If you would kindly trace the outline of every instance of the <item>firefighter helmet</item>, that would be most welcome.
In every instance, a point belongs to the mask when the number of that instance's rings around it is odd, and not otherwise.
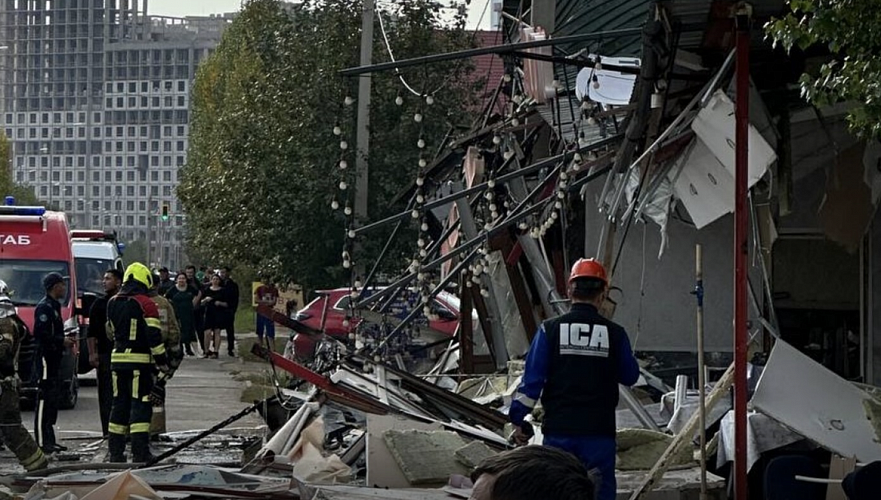
[[[127,267],[124,274],[123,282],[128,282],[131,278],[144,285],[148,289],[152,288],[153,282],[152,274],[149,268],[140,262],[134,262]]]
[[[574,279],[585,278],[600,280],[605,284],[608,282],[606,272],[602,264],[593,258],[586,259],[582,258],[577,261],[572,267],[568,281],[571,283]]]
[[[7,285],[5,281],[1,280],[0,281],[0,297],[4,296],[8,297],[9,291],[8,285]]]

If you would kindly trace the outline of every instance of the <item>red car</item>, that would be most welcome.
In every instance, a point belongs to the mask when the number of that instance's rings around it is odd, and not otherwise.
[[[347,321],[348,308],[352,299],[349,288],[337,288],[337,289],[317,291],[318,296],[297,313],[295,319],[315,330],[323,331],[329,336],[344,338],[354,331],[361,318],[352,318]],[[452,337],[458,330],[460,301],[458,297],[446,292],[440,292],[431,302],[431,315],[428,322],[430,328]],[[294,338],[294,347],[298,357],[310,356],[314,350],[314,342],[304,335],[298,335]],[[413,302],[409,303],[399,296],[396,302],[389,310],[389,314],[403,320],[418,296],[410,292]]]

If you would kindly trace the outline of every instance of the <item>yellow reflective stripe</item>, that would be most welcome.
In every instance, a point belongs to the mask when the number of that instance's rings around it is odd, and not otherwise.
[[[139,392],[139,386],[140,370],[133,370],[132,393],[132,398],[136,400],[140,398],[138,396]]]
[[[161,322],[159,318],[154,318],[150,317],[152,318],[146,318],[145,320],[148,327],[152,327],[154,328],[161,329]]]
[[[137,339],[138,327],[137,319],[131,319],[130,324],[130,329],[129,336],[130,340],[134,341]]]
[[[129,426],[117,424],[110,422],[108,428],[109,433],[116,434],[123,434],[121,435],[127,434],[129,430]]]
[[[112,376],[112,380],[113,396],[116,397],[118,396],[118,388],[117,383],[118,385],[117,378],[117,373],[114,371],[111,372]]]
[[[145,433],[149,432],[150,422],[146,423],[135,423],[131,424],[130,429],[131,434],[139,433]]]
[[[166,349],[164,344],[159,344],[158,346],[151,348],[151,351],[153,355],[157,355],[164,354],[166,353]]]
[[[22,466],[29,470],[30,468],[42,459],[44,459],[44,455],[41,449],[37,448],[35,452],[31,455],[25,459],[20,462]]]
[[[147,353],[112,353],[111,358],[111,363],[137,363],[148,364],[152,362],[151,355]]]

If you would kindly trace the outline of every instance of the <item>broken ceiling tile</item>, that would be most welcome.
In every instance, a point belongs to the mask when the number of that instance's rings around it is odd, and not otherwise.
[[[881,444],[876,440],[874,431],[863,407],[863,401],[871,396],[803,354],[792,346],[782,341],[777,341],[751,401],[753,407],[828,449],[843,456],[856,456],[860,461],[867,462],[881,459]]]

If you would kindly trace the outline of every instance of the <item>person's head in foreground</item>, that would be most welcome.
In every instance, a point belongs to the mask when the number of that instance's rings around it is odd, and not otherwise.
[[[471,475],[474,484],[471,500],[594,500],[596,488],[593,480],[583,464],[574,456],[562,450],[541,446],[524,446],[495,455],[482,461]]]

